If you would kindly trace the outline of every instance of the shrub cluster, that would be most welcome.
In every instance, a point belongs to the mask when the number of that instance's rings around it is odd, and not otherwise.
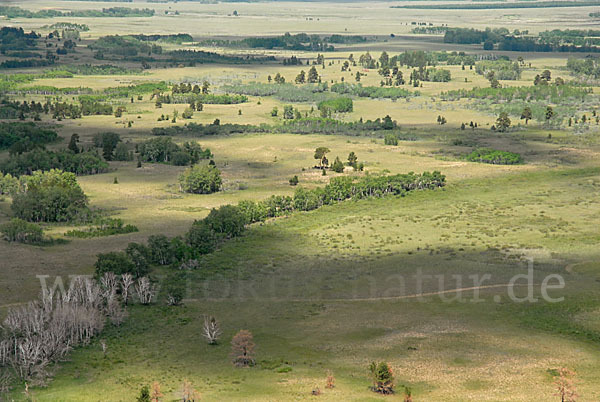
[[[84,238],[91,238],[138,232],[138,227],[129,224],[125,225],[121,219],[105,218],[97,221],[94,226],[84,230],[71,230],[66,232],[65,236],[69,237]]]
[[[22,190],[13,195],[11,208],[16,217],[32,222],[61,222],[73,220],[88,212],[87,198],[78,184],[74,174],[52,169],[46,172],[36,171],[30,176],[24,176]]]
[[[473,162],[479,162],[493,164],[511,165],[515,164],[519,164],[523,162],[521,154],[505,151],[496,150],[488,148],[477,148],[470,153],[466,157],[467,160]]]
[[[178,166],[185,166],[190,164],[194,164],[203,159],[208,159],[213,156],[209,148],[203,149],[197,142],[186,142],[181,146],[172,141],[172,137],[158,137],[142,142],[136,146],[142,160],[148,162],[156,162],[169,163]]]
[[[41,242],[43,238],[43,231],[41,227],[36,224],[27,222],[18,218],[13,218],[12,220],[0,226],[0,231],[4,236],[4,240],[11,242],[18,242],[22,243],[33,244]]]

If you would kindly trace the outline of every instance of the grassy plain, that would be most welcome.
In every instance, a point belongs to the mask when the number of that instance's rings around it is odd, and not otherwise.
[[[324,145],[343,160],[353,150],[371,173],[441,170],[449,178],[444,190],[414,193],[406,197],[348,202],[251,226],[244,236],[224,244],[220,250],[202,260],[200,269],[186,273],[187,291],[184,307],[131,307],[127,323],[101,334],[109,349],[104,357],[98,339],[56,367],[56,376],[46,388],[29,388],[36,401],[133,400],[142,386],[159,380],[166,400],[177,400],[184,379],[189,379],[206,400],[397,400],[401,397],[381,398],[368,390],[367,365],[374,359],[391,363],[398,382],[412,388],[415,400],[448,401],[548,401],[554,398],[553,374],[563,365],[576,371],[580,401],[600,400],[600,324],[598,228],[600,184],[598,129],[594,125],[582,135],[564,127],[557,130],[533,122],[503,134],[489,130],[497,116],[473,109],[468,101],[442,102],[438,96],[444,91],[490,85],[472,70],[444,66],[452,71],[451,83],[423,83],[420,96],[407,100],[354,99],[354,112],[335,117],[345,121],[380,118],[389,114],[413,140],[387,147],[380,136],[249,134],[193,139],[212,151],[224,178],[224,191],[203,196],[180,194],[175,183],[183,168],[160,164],[146,164],[137,169],[134,162],[111,162],[109,173],[78,178],[92,205],[139,227],[140,232],[42,247],[0,243],[0,310],[35,298],[40,289],[36,275],[92,274],[97,253],[124,249],[130,241],[143,241],[151,234],[181,235],[214,207],[247,199],[262,200],[273,194],[293,194],[288,178],[297,174],[303,187],[325,185],[334,173],[324,177],[312,169],[314,148]],[[324,57],[335,64],[319,71],[325,81],[352,81],[357,69],[342,74],[339,62],[368,50],[376,57],[383,49],[393,54],[409,49],[475,51],[475,47],[442,44],[439,37],[408,36],[412,20],[452,26],[528,28],[533,32],[571,24],[584,28],[594,23],[587,15],[593,8],[495,10],[493,15],[485,11],[389,9],[390,3],[317,3],[197,4],[188,2],[162,4],[134,2],[133,6],[154,8],[160,13],[154,18],[73,19],[91,26],[71,63],[93,61],[85,41],[107,34],[185,32],[198,37],[219,36],[233,38],[294,32],[378,35],[375,42],[346,46]],[[182,111],[184,105],[165,105],[157,110],[147,93],[140,102],[136,99],[123,117],[93,116],[58,122],[62,149],[73,132],[80,134],[83,147],[90,147],[94,133],[115,130],[128,144],[151,138],[152,127],[202,123],[279,124],[269,111],[287,103],[268,97],[253,97],[242,105],[207,105],[189,121],[157,122],[159,115]],[[272,64],[208,65],[151,70],[145,74],[121,76],[78,76],[66,79],[40,79],[31,84],[100,89],[146,81],[208,80],[214,89],[231,82],[264,82],[279,71],[290,83],[303,67]],[[551,295],[565,297],[564,303],[511,303],[505,286],[513,275],[527,273],[527,261],[533,260],[536,298],[544,275],[561,274],[567,285]],[[514,58],[524,55],[527,65],[520,81],[501,81],[505,85],[531,85],[534,76],[548,67],[554,76],[570,79],[563,55],[505,53]],[[258,348],[256,369],[235,369],[228,360],[230,338],[242,327],[254,332]],[[524,165],[502,166],[465,162],[461,157],[477,145],[522,153]],[[456,293],[432,294],[420,300],[414,294],[474,286],[468,275],[490,274],[489,288],[481,290],[482,303],[469,302],[475,291],[460,292],[465,299],[450,301]],[[200,334],[204,314],[216,315],[225,333],[219,346],[207,346]],[[116,3],[33,1],[27,8],[100,8]],[[6,24],[37,29],[51,20],[15,19]],[[261,54],[315,59],[316,53],[274,51],[255,52]],[[0,223],[10,219],[10,199],[0,201]],[[380,77],[373,69],[363,79],[362,84],[378,86]],[[327,371],[336,375],[335,389],[324,389]],[[47,232],[58,237],[70,227],[50,225]],[[414,277],[419,271],[432,276],[419,288]],[[478,130],[459,130],[461,122],[478,121]],[[21,384],[10,397],[25,400]],[[179,16],[163,15],[168,6],[181,12]],[[316,105],[294,104],[303,114]],[[442,127],[435,123],[440,113],[449,121]],[[158,279],[172,273],[165,269],[155,269]],[[310,395],[315,386],[324,391],[318,398]],[[236,8],[241,16],[228,16]]]

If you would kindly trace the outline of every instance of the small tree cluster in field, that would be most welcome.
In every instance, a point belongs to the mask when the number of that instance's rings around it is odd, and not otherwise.
[[[323,101],[318,104],[318,109],[321,113],[321,117],[326,118],[331,118],[333,113],[345,113],[353,111],[353,102],[351,98],[343,97],[339,97],[324,101]]]
[[[105,160],[109,161],[113,160],[115,150],[117,146],[121,141],[119,134],[112,132],[106,132],[94,135],[93,139],[93,143],[96,148],[102,148],[102,154]]]
[[[201,160],[208,159],[213,156],[209,148],[204,149],[196,142],[186,142],[181,145],[176,144],[171,137],[156,137],[136,145],[140,159],[145,162],[164,163],[172,164],[178,166],[184,166],[197,163]]]
[[[197,165],[187,169],[184,173],[181,174],[179,178],[180,190],[184,192],[196,194],[208,194],[216,192],[220,190],[222,183],[222,181],[219,169],[212,165],[201,166]]]
[[[39,171],[33,172],[33,175],[24,177],[22,190],[13,195],[11,208],[16,217],[30,222],[62,222],[74,220],[88,214],[87,198],[78,183],[74,174],[53,169],[45,172]]]

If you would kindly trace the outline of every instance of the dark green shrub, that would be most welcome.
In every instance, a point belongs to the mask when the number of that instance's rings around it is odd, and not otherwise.
[[[195,221],[191,228],[187,233],[185,238],[186,244],[190,247],[193,254],[200,255],[212,253],[215,250],[217,242],[217,236],[211,225],[202,219],[201,221]]]
[[[240,235],[244,230],[246,222],[246,218],[240,209],[232,205],[225,205],[216,209],[212,209],[208,216],[203,221],[216,233],[227,238],[232,238]]]
[[[519,164],[523,162],[521,154],[505,151],[496,150],[488,148],[479,148],[474,150],[469,154],[466,157],[467,160],[473,162],[479,162],[493,164],[499,164],[506,165]]]
[[[98,254],[98,258],[95,264],[95,270],[96,276],[101,277],[104,273],[111,272],[117,275],[121,275],[127,273],[131,274],[136,277],[140,277],[145,275],[148,271],[139,272],[135,264],[126,252],[110,252],[108,253],[104,253]]]
[[[167,237],[163,235],[153,235],[148,237],[148,245],[150,257],[151,261],[155,264],[162,265],[167,265],[171,263],[173,259],[173,251],[171,247],[171,243]]]

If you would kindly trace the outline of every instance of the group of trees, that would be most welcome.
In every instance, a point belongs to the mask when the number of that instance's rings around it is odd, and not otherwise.
[[[172,137],[159,137],[150,139],[136,145],[141,160],[146,162],[167,163],[179,166],[184,166],[196,163],[203,159],[209,159],[213,156],[209,148],[204,149],[196,142],[184,142],[181,146],[172,141]]]
[[[24,220],[32,222],[65,222],[81,218],[89,213],[87,198],[78,183],[74,174],[54,169],[44,172],[36,171],[30,176],[23,176],[21,189],[12,196],[11,208],[15,216]]]
[[[518,62],[512,62],[508,60],[498,59],[500,60],[485,60],[477,62],[475,66],[475,70],[477,74],[483,75],[491,81],[490,76],[498,80],[516,80],[520,79],[522,70]]]
[[[590,77],[596,79],[600,78],[600,65],[599,58],[595,57],[587,57],[583,59],[569,58],[567,62],[567,69],[576,75],[580,75],[586,77]]]
[[[33,123],[23,123],[19,122],[7,123],[0,122],[0,150],[4,150],[9,149],[11,154],[15,154],[25,152],[53,142],[58,139],[58,134],[54,130],[43,128]]]
[[[100,256],[96,265],[97,274],[101,275],[105,272],[127,273],[138,276],[147,274],[148,264],[171,265],[178,268],[197,266],[191,262],[203,255],[212,253],[220,242],[237,237],[243,234],[247,225],[274,217],[285,215],[295,211],[310,211],[325,205],[333,204],[349,199],[357,199],[375,197],[383,197],[387,195],[403,195],[410,191],[424,189],[434,189],[445,185],[445,176],[438,172],[417,174],[412,173],[389,176],[367,176],[359,179],[343,176],[332,178],[329,184],[324,187],[312,189],[297,188],[293,197],[274,195],[262,201],[241,201],[237,206],[226,205],[213,209],[206,218],[196,221],[184,236],[178,236],[170,239],[161,235],[150,236],[146,245],[131,243],[124,252],[104,254]],[[358,161],[352,153],[349,157],[349,163]],[[217,169],[212,166],[207,169]]]
[[[41,148],[19,154],[15,154],[0,162],[0,172],[16,176],[29,175],[36,171],[47,171],[53,169],[58,169],[78,175],[88,175],[102,173],[108,171],[108,165],[95,151],[75,152],[69,149],[55,151],[51,151]]]
[[[331,152],[329,148],[325,147],[317,147],[314,153],[314,157],[318,162],[319,165],[315,168],[324,169],[329,168],[329,161],[325,155]],[[349,153],[347,160],[347,166],[351,167],[356,171],[362,171],[364,168],[364,164],[358,162],[358,158],[354,151]],[[343,173],[345,168],[344,163],[337,156],[330,168],[337,173]],[[295,177],[294,184],[290,179],[290,184],[296,185],[298,182],[297,176],[293,176]]]
[[[155,44],[148,44],[147,42],[139,40],[131,36],[110,35],[101,37],[91,44],[87,46],[95,52],[95,57],[100,59],[104,58],[104,55],[110,55],[132,57],[141,54],[149,55],[154,54],[162,54],[162,47]]]
[[[237,133],[286,133],[305,134],[310,133],[333,134],[378,136],[377,132],[381,131],[398,129],[397,123],[388,116],[371,120],[363,121],[362,118],[354,122],[346,122],[334,119],[317,117],[304,117],[290,105],[284,108],[283,116],[285,120],[283,125],[268,125],[264,124],[258,125],[226,124],[199,124],[191,122],[183,126],[157,127],[152,129],[152,133],[157,136],[186,136],[199,137],[217,135],[227,135]],[[278,110],[271,113],[279,114]]]
[[[318,104],[318,108],[321,113],[321,117],[327,118],[331,117],[333,113],[347,113],[353,111],[353,102],[351,98],[342,97],[339,97],[324,101],[323,101]]]
[[[84,10],[62,11],[51,9],[45,9],[38,11],[32,11],[23,9],[19,7],[5,6],[0,6],[0,15],[4,15],[8,18],[44,18],[67,17],[147,17],[154,16],[155,10],[146,8],[141,9],[137,8],[116,7],[104,8],[100,10]]]
[[[360,84],[340,83],[336,83],[331,86],[330,91],[343,95],[351,95],[360,97],[373,98],[375,99],[380,98],[385,98],[395,100],[395,99],[412,97],[419,95],[419,92],[412,92],[403,88],[385,88],[373,86],[364,86]]]
[[[500,28],[480,30],[465,28],[446,28],[444,36],[444,42],[449,43],[472,44],[483,44],[483,50],[493,50],[496,44],[498,50],[511,51],[540,52],[596,52],[600,51],[599,43],[597,39],[597,30],[557,30],[541,32],[537,37],[527,36],[530,31],[520,31],[516,30],[512,32],[505,28]]]
[[[432,67],[429,68],[419,67],[419,69],[412,70],[409,81],[409,85],[411,84],[415,87],[419,87],[419,81],[442,82],[449,82],[451,79],[451,73],[449,70]]]

